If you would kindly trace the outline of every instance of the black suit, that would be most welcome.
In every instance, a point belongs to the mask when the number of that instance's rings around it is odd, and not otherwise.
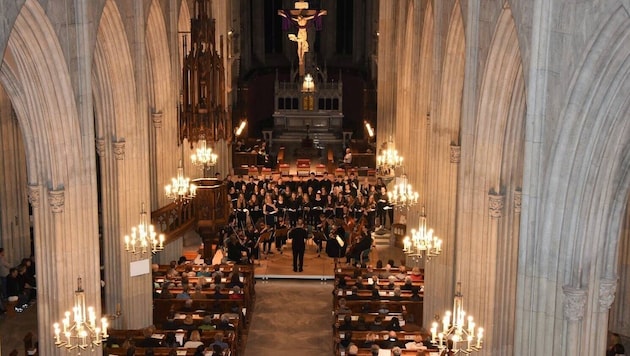
[[[300,226],[292,230],[289,237],[292,239],[293,265],[294,271],[303,271],[303,264],[306,241],[308,237],[308,232],[304,228]]]

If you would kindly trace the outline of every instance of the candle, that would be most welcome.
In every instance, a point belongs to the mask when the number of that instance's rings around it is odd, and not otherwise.
[[[438,325],[437,322],[433,322],[431,330],[432,336],[432,343],[434,343],[436,342],[437,330]]]
[[[467,339],[467,349],[468,351],[471,350],[471,344],[473,339],[472,335],[469,335]]]
[[[439,345],[440,347],[443,346],[443,339],[444,335],[443,333],[439,333],[438,335],[439,339]]]
[[[476,347],[477,348],[481,348],[481,341],[483,337],[483,328],[478,328],[477,340]]]

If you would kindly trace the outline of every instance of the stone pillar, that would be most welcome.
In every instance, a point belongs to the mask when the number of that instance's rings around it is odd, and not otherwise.
[[[617,288],[617,279],[604,278],[599,280],[599,293],[598,298],[599,306],[597,313],[596,321],[597,325],[591,329],[595,331],[596,335],[592,339],[597,341],[590,352],[594,353],[598,351],[595,350],[605,350],[607,346],[606,343],[608,339],[609,313],[614,300],[615,300],[615,295]],[[589,353],[587,349],[585,353]]]

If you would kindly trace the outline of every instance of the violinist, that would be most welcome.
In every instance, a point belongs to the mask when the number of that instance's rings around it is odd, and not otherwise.
[[[248,244],[250,247],[250,254],[255,258],[260,259],[260,249],[259,245],[260,233],[256,228],[254,224],[248,224],[245,233],[246,238],[247,236]]]
[[[314,236],[314,241],[317,247],[317,253],[319,258],[322,250],[323,241],[328,239],[330,231],[330,225],[326,216],[322,214],[319,218],[319,222],[316,226]]]
[[[357,261],[361,261],[361,254],[365,251],[371,249],[373,242],[373,240],[365,224],[363,224],[359,226],[361,227],[360,235],[358,236],[359,240],[349,248],[348,252],[346,253],[347,263],[351,263],[351,260]]]
[[[277,251],[281,254],[283,253],[283,247],[286,243],[288,229],[288,225],[281,214],[277,219],[275,226],[275,243]]]

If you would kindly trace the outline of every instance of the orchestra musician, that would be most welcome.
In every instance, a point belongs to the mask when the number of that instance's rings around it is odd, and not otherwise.
[[[361,261],[361,255],[365,250],[369,250],[373,244],[373,240],[370,234],[366,225],[362,223],[360,226],[361,231],[359,235],[357,236],[358,240],[353,243],[348,249],[346,256],[346,262],[349,263],[353,260],[356,261]]]
[[[326,216],[323,214],[319,216],[320,221],[317,225],[314,233],[313,234],[313,238],[315,243],[317,247],[317,253],[319,258],[322,250],[323,245],[323,241],[327,240],[329,238],[330,228],[330,224]]]
[[[288,230],[288,226],[283,216],[279,215],[276,220],[274,238],[275,236],[275,243],[277,251],[282,255],[282,249],[286,242]]]

